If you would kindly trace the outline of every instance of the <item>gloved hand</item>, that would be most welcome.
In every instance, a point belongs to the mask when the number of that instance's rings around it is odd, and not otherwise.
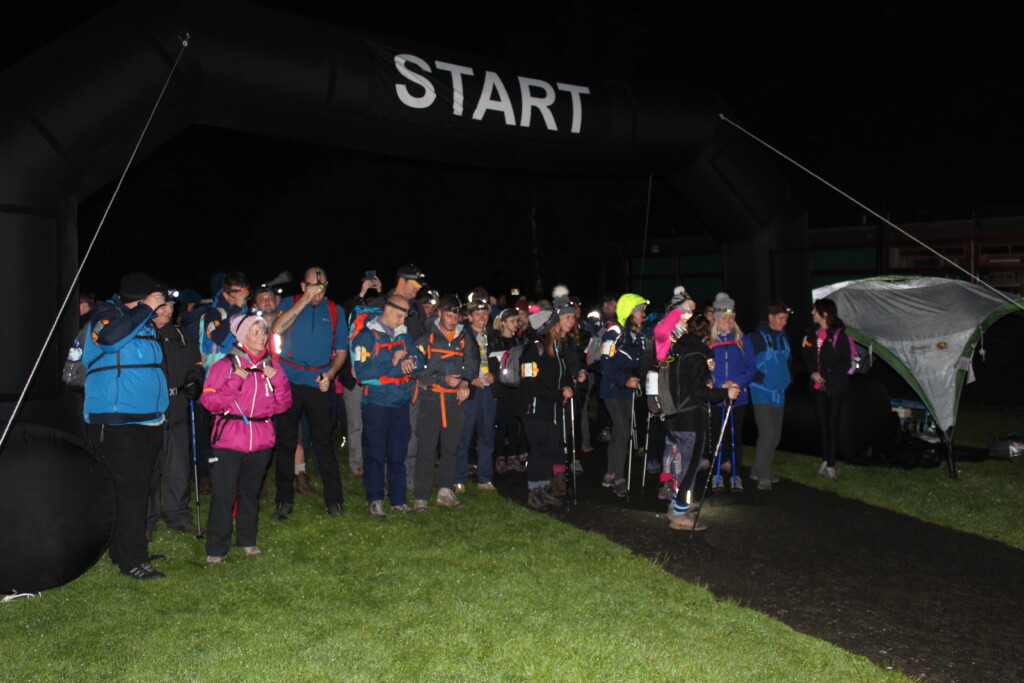
[[[181,389],[181,393],[190,401],[195,401],[199,399],[202,391],[202,387],[200,383],[194,379],[186,382]]]

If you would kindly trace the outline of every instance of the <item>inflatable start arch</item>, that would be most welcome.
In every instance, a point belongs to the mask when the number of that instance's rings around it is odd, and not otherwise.
[[[664,81],[626,82],[507,66],[447,49],[361,33],[232,0],[155,0],[143,3],[126,0],[0,75],[0,292],[0,317],[5,323],[5,362],[0,365],[0,415],[6,421],[77,266],[77,203],[120,174],[187,34],[191,38],[139,152],[144,156],[192,124],[201,123],[315,143],[429,160],[540,171],[665,174],[723,245],[726,287],[752,313],[764,310],[771,295],[801,302],[810,290],[805,211],[788,184],[753,142],[719,120],[726,107],[713,92]],[[58,376],[67,341],[74,336],[78,312],[68,309],[23,410],[22,418],[76,432],[80,418],[76,404],[61,392]],[[117,264],[133,271],[139,264]]]

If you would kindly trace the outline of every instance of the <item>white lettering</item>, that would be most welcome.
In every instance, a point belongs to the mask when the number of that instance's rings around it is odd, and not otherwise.
[[[572,118],[571,133],[577,134],[581,132],[582,114],[581,101],[580,94],[590,94],[590,90],[588,87],[562,83],[556,83],[558,90],[570,93],[572,104]]]
[[[541,115],[548,130],[557,132],[557,126],[549,107],[555,102],[556,94],[551,85],[547,81],[519,76],[518,78],[520,86],[522,101],[522,106],[520,122],[521,127],[530,127],[532,110],[536,108]],[[537,88],[544,92],[542,96],[535,96],[531,94],[531,88]]]
[[[482,91],[475,110],[472,116],[473,120],[481,120],[486,111],[491,110],[504,113],[505,123],[509,126],[516,126],[515,117],[512,104],[507,91],[499,76],[495,72],[486,71]],[[498,99],[492,99],[493,93],[497,93]]]
[[[424,72],[430,73],[431,69],[425,61],[411,54],[399,54],[394,57],[395,67],[401,75],[410,81],[424,88],[424,93],[419,96],[413,95],[405,84],[397,83],[395,87],[398,98],[402,103],[411,108],[422,109],[430,107],[436,99],[436,93],[433,85],[428,78],[409,69],[406,64],[414,65]]]
[[[463,76],[473,76],[474,72],[472,68],[456,64],[439,61],[435,61],[436,70],[450,72],[452,80],[453,101],[452,114],[458,116],[462,116],[464,111],[464,93]]]

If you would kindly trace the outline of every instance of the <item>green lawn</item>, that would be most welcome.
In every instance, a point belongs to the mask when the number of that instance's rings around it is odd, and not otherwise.
[[[171,558],[157,564],[169,577],[155,582],[123,578],[105,557],[82,578],[33,600],[22,599],[0,607],[4,648],[0,681],[192,681],[203,680],[248,681],[618,681],[903,680],[901,676],[819,640],[798,633],[760,613],[714,598],[708,591],[674,577],[596,533],[584,532],[524,509],[492,493],[469,491],[463,510],[437,509],[416,517],[392,517],[383,523],[371,519],[361,503],[361,488],[352,477],[346,479],[351,511],[345,519],[328,518],[320,501],[303,498],[288,522],[269,519],[269,504],[264,505],[260,544],[266,556],[248,560],[235,549],[222,566],[204,569],[202,542],[176,532],[160,531],[151,548]]]
[[[777,475],[941,525],[998,540],[1024,550],[1024,526],[1020,522],[1024,512],[1024,458],[958,463],[959,479],[950,479],[945,462],[938,468],[906,470],[896,468],[838,465],[839,481],[833,482],[815,475],[821,460],[802,455],[779,452],[773,469]],[[984,448],[990,439],[1010,433],[1024,432],[1024,411],[980,408],[963,408],[960,413],[956,442]]]

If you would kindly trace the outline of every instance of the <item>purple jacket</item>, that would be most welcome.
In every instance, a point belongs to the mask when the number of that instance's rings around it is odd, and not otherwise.
[[[252,452],[272,448],[276,442],[273,416],[286,411],[291,406],[292,398],[289,381],[280,365],[266,352],[260,360],[254,363],[247,352],[236,342],[226,356],[212,365],[207,375],[200,403],[215,415],[211,438],[211,447],[246,452]],[[235,374],[236,367],[252,368],[270,366],[278,371],[270,381],[261,371],[249,372],[244,379]]]

